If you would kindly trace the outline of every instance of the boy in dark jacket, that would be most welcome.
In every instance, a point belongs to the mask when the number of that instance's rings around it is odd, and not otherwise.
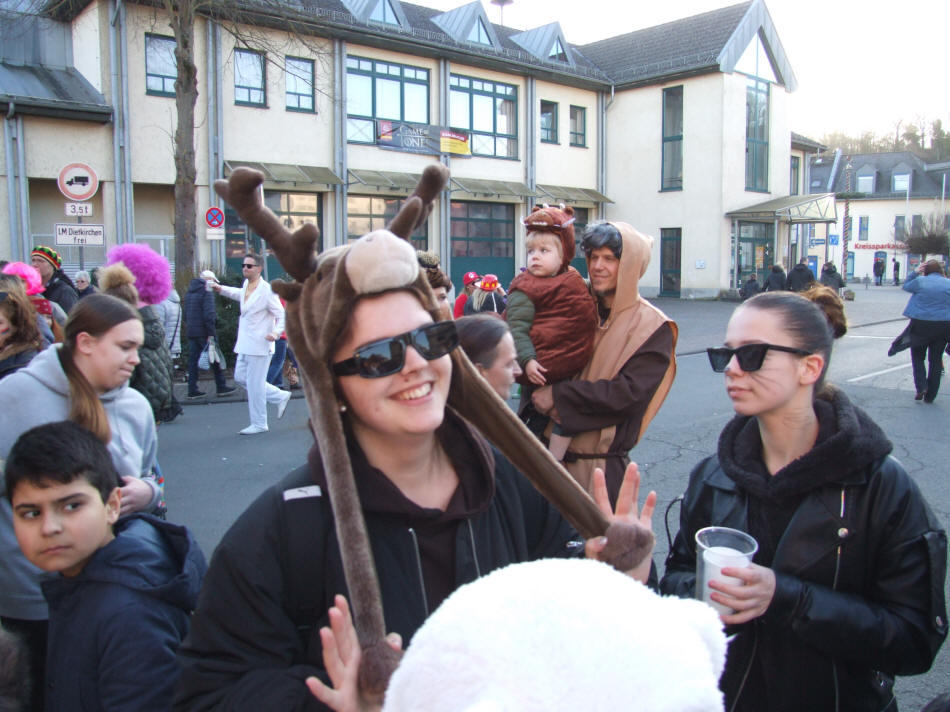
[[[42,584],[50,612],[45,688],[47,710],[168,710],[179,674],[174,655],[185,634],[206,567],[203,555],[187,529],[139,513],[120,520],[121,495],[118,476],[106,446],[82,426],[66,421],[39,426],[24,433],[15,443],[6,462],[6,493],[14,511],[14,529],[20,546],[29,561],[45,571],[61,574]]]
[[[206,285],[219,282],[211,270],[204,270],[199,277],[191,280],[184,301],[184,320],[186,324],[186,336],[188,340],[188,398],[196,398],[207,395],[198,389],[198,360],[205,346],[216,338],[216,317],[214,294]],[[214,375],[218,397],[233,393],[236,388],[228,386],[219,362],[215,361],[211,364]]]

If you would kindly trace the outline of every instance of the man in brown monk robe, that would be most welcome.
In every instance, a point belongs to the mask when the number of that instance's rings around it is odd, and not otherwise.
[[[638,283],[649,263],[653,240],[624,222],[602,222],[589,225],[581,243],[587,259],[591,290],[597,300],[600,322],[595,338],[593,356],[577,379],[539,388],[531,395],[534,406],[560,424],[562,432],[573,436],[563,463],[583,487],[589,488],[593,469],[598,466],[605,470],[609,496],[612,503],[616,501],[631,448],[637,443],[667,395],[675,374],[676,324],[638,294]]]

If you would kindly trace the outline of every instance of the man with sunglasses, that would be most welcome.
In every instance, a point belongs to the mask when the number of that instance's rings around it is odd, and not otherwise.
[[[266,403],[277,404],[277,418],[282,418],[292,394],[266,382],[267,372],[274,349],[274,344],[284,329],[284,309],[269,283],[261,277],[263,258],[259,255],[249,252],[244,257],[242,267],[245,280],[241,288],[230,287],[214,283],[212,289],[222,295],[239,302],[241,312],[234,352],[238,355],[233,378],[247,390],[250,425],[242,430],[239,434],[250,435],[266,432],[268,428]]]
[[[616,502],[629,454],[658,410],[670,388],[675,372],[675,349],[677,330],[675,323],[638,294],[638,282],[649,263],[653,240],[623,222],[597,222],[587,226],[581,244],[587,260],[591,293],[597,302],[600,322],[594,337],[594,351],[587,365],[577,378],[537,389],[532,395],[532,401],[539,412],[549,415],[571,439],[564,461],[565,466],[584,488],[589,488],[593,469],[598,466],[605,470],[608,492],[612,506]]]

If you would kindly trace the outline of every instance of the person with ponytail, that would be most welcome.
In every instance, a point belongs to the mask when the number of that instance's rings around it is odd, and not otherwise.
[[[946,535],[914,481],[891,454],[892,444],[877,424],[840,390],[824,383],[834,340],[847,331],[842,302],[833,289],[819,285],[801,293],[766,291],[737,307],[728,324],[724,347],[707,349],[713,371],[725,374],[726,390],[736,414],[720,434],[717,454],[705,459],[692,471],[682,505],[679,531],[669,553],[660,591],[691,598],[696,590],[696,531],[707,526],[731,527],[750,534],[759,545],[749,567],[722,567],[722,578],[710,580],[711,598],[733,612],[720,615],[731,638],[721,685],[728,710],[798,711],[803,710],[898,710],[893,693],[894,676],[927,672],[947,633],[944,583],[946,572]]]
[[[138,361],[138,349],[143,341],[143,326],[137,310],[126,302],[105,294],[92,294],[74,306],[65,325],[65,342],[42,351],[25,367],[0,382],[0,461],[4,461],[19,435],[35,426],[68,419],[88,429],[106,444],[122,480],[121,515],[139,511],[155,512],[161,501],[161,487],[154,473],[157,449],[156,431],[149,404],[140,393],[128,387],[128,381]],[[14,535],[10,501],[0,500],[0,621],[4,627],[19,632],[29,645],[35,680],[42,681],[48,611],[40,586],[41,571],[24,558]]]

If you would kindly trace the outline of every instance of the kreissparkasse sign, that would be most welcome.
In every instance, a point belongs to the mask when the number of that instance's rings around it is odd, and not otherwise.
[[[448,154],[459,156],[470,156],[469,137],[467,133],[457,131],[434,125],[409,123],[389,120],[376,120],[377,147],[398,151],[431,155]]]

